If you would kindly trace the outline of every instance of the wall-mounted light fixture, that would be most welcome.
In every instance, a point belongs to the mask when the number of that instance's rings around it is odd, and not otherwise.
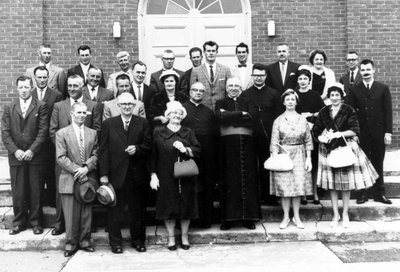
[[[275,21],[271,20],[270,21],[269,19],[267,28],[268,36],[270,37],[274,37],[275,35]]]
[[[113,25],[113,38],[116,38],[117,39],[121,38],[121,26],[119,22],[114,22]]]

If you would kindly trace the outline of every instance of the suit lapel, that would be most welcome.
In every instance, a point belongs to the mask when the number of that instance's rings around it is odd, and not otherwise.
[[[77,160],[80,160],[80,156],[78,139],[77,138],[73,127],[72,124],[68,126],[68,131],[67,136],[73,144],[70,147],[72,155],[73,154],[75,154]],[[86,143],[86,135],[84,135],[84,140]]]
[[[27,118],[32,111],[36,106],[37,104],[37,100],[32,98],[32,100],[29,106],[25,115],[25,119]]]
[[[85,153],[85,160],[89,159],[90,155],[90,153],[92,142],[91,135],[88,128],[85,125],[84,130],[84,137]]]
[[[116,132],[120,137],[124,144],[125,143],[126,145],[127,139],[124,128],[121,118],[116,118],[114,123],[113,125]],[[132,118],[131,121],[129,125],[129,129],[131,128]]]
[[[211,82],[208,72],[208,70],[207,63],[204,63],[201,67],[202,72],[203,72],[205,77],[210,84],[211,84],[212,86],[213,82]],[[215,77],[214,78],[215,80]]]
[[[68,122],[68,124],[71,124],[71,109],[70,98],[67,98],[64,102],[65,104],[63,108],[64,108],[64,115],[66,115]]]
[[[55,73],[53,65],[50,64],[49,67],[49,75],[48,82],[51,82],[53,79],[56,73]]]
[[[283,89],[283,85],[284,87],[282,80],[282,78],[280,70],[280,64],[281,63],[277,62],[275,64],[275,69],[272,70],[275,72],[275,77],[279,79],[278,81],[279,83],[280,89]],[[286,79],[285,80],[286,82]]]
[[[217,62],[215,65],[215,69],[214,82],[216,81],[218,77],[220,72],[221,72],[221,67]]]

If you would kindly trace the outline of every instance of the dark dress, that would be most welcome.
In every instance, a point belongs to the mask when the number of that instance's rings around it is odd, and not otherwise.
[[[178,150],[172,146],[175,141],[181,141],[185,147],[189,147],[192,151],[194,156],[198,158],[200,151],[200,146],[192,130],[183,126],[175,133],[165,126],[158,126],[154,131],[153,146],[151,164],[151,171],[156,173],[160,183],[157,193],[156,202],[156,219],[160,220],[175,219],[196,219],[198,216],[198,209],[195,177],[186,179],[174,179],[173,174],[174,164],[177,159]]]
[[[261,217],[261,211],[259,201],[257,175],[257,162],[252,133],[252,117],[255,113],[255,109],[247,98],[240,97],[235,101],[230,98],[221,99],[216,102],[216,114],[219,119],[221,131],[221,141],[220,145],[221,149],[220,153],[221,161],[220,171],[221,177],[221,208],[223,221],[246,220],[259,220]],[[242,111],[248,112],[250,115],[243,115]],[[222,113],[220,109],[226,110]]]
[[[154,95],[151,101],[150,106],[147,113],[148,119],[154,127],[163,124],[159,121],[154,121],[154,118],[158,116],[164,116],[165,111],[167,108],[166,104],[170,101],[167,94],[165,90],[162,90],[162,91]],[[175,96],[174,101],[178,101],[182,103],[188,100],[187,96],[183,93],[181,92],[175,91]]]
[[[326,83],[326,79],[325,72],[324,72],[320,75],[313,73],[312,78],[312,84],[311,89],[318,93],[320,95],[324,94],[323,93],[324,88]]]

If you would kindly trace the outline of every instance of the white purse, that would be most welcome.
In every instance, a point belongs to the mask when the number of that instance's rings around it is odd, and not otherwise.
[[[293,169],[293,162],[289,155],[288,151],[279,144],[278,144],[285,152],[286,153],[282,153],[271,156],[264,162],[264,168],[271,171],[278,171],[280,172],[285,171],[289,171]]]

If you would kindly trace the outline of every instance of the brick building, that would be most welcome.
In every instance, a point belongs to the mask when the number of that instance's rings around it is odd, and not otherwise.
[[[349,50],[357,50],[362,58],[372,58],[377,66],[376,78],[389,85],[393,98],[394,120],[394,148],[400,147],[400,120],[399,116],[400,98],[400,79],[396,74],[400,69],[399,47],[400,41],[400,1],[390,0],[219,0],[2,0],[0,4],[0,27],[2,34],[0,38],[0,108],[17,94],[13,91],[16,77],[24,73],[27,68],[38,64],[37,48],[42,44],[50,44],[53,50],[53,63],[66,69],[77,63],[76,48],[83,43],[92,47],[93,63],[103,68],[107,76],[119,68],[115,61],[115,54],[122,49],[132,53],[134,59],[141,59],[147,62],[150,72],[160,69],[161,65],[159,58],[164,48],[172,48],[177,54],[176,66],[181,69],[189,68],[188,49],[193,46],[201,46],[206,39],[215,39],[220,45],[220,59],[227,64],[232,63],[235,45],[242,41],[251,44],[251,55],[253,62],[270,63],[276,61],[275,46],[281,42],[287,42],[291,49],[291,58],[296,62],[308,64],[308,55],[311,50],[319,48],[327,51],[328,59],[326,65],[334,70],[337,80],[345,69],[344,62],[345,53]],[[113,22],[120,22],[122,34],[120,38],[113,38]],[[268,36],[267,29],[268,21],[275,21],[276,36]],[[0,146],[0,155],[6,155],[5,148]]]

